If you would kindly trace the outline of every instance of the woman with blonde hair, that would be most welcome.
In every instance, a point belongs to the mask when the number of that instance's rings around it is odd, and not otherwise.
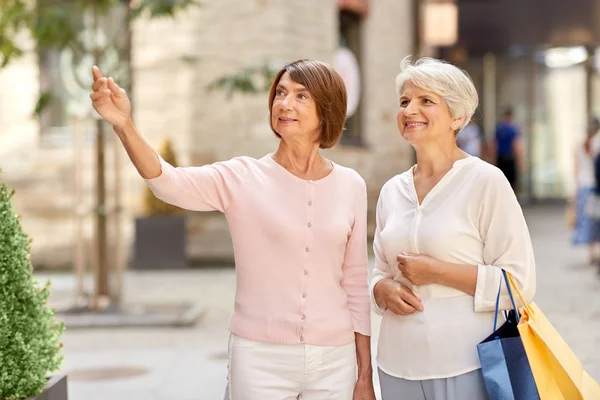
[[[230,325],[228,388],[226,398],[231,400],[300,399],[374,400],[370,351],[370,316],[367,277],[366,215],[367,209],[366,184],[357,172],[324,158],[319,150],[335,146],[342,133],[346,116],[346,91],[342,78],[328,64],[310,60],[298,60],[284,66],[274,78],[268,99],[271,129],[279,141],[277,150],[259,159],[241,157],[200,167],[176,168],[163,161],[137,131],[131,119],[131,105],[125,92],[110,78],[103,77],[98,68],[94,67],[93,106],[103,118],[111,124],[136,168],[159,199],[189,210],[224,212],[229,225],[235,254],[236,280],[235,306]]]
[[[521,209],[509,182],[499,169],[460,150],[456,143],[456,134],[469,122],[478,103],[477,91],[468,75],[453,65],[426,57],[413,64],[408,57],[403,62],[396,84],[399,101],[397,120],[400,134],[416,151],[417,163],[407,171],[392,178],[382,188],[377,206],[374,242],[375,263],[370,285],[374,311],[383,316],[380,330],[377,357],[383,400],[478,400],[487,398],[476,346],[492,332],[496,299],[503,269],[512,274],[528,302],[535,293],[535,263],[529,232]],[[500,305],[502,309],[512,309],[508,295],[503,287]]]

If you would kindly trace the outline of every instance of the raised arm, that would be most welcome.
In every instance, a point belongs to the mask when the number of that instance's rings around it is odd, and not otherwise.
[[[141,176],[146,179],[157,178],[161,173],[161,166],[158,156],[154,150],[138,132],[131,118],[131,103],[124,89],[120,88],[113,79],[104,77],[98,67],[94,66],[92,69],[93,78],[94,82],[92,86],[93,92],[90,96],[94,108],[102,118],[112,125],[119,138],[123,144],[129,157]]]
[[[129,157],[141,176],[144,178],[156,197],[166,202],[185,209],[200,211],[209,211],[218,210],[224,212],[233,202],[237,196],[238,189],[244,184],[247,171],[249,167],[247,159],[239,158],[200,167],[175,168],[161,159],[155,151],[137,131],[131,117],[131,103],[125,91],[116,84],[113,79],[104,77],[97,66],[92,68],[94,82],[92,86],[93,92],[90,97],[96,110],[107,122],[111,124],[125,148]]]

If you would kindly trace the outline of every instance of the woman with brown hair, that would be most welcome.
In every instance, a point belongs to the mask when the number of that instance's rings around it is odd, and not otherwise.
[[[275,77],[269,95],[270,123],[274,133],[280,140],[278,150],[259,159],[241,157],[200,167],[175,168],[162,160],[137,131],[132,121],[130,101],[124,91],[110,78],[103,77],[97,67],[93,68],[94,82],[91,97],[95,109],[114,129],[138,171],[158,198],[183,208],[198,211],[220,210],[227,218],[234,246],[236,270],[236,290],[234,311],[230,323],[228,399],[238,400],[327,399],[374,399],[370,350],[370,320],[367,272],[366,217],[367,206],[365,181],[353,170],[336,164],[322,156],[318,150],[332,147],[339,139],[344,128],[346,113],[346,90],[341,77],[327,64],[309,60],[300,60],[285,65]]]

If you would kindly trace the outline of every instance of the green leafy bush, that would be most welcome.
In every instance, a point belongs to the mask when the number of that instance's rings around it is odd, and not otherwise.
[[[54,311],[46,306],[50,291],[49,282],[42,286],[33,278],[30,257],[30,239],[22,230],[20,220],[11,203],[13,192],[0,182],[0,400],[19,400],[42,393],[49,373],[59,369],[63,358],[60,353],[62,346],[60,339],[65,326],[55,320]]]

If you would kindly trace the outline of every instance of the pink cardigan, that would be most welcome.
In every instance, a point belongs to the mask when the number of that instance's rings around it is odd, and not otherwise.
[[[161,159],[162,172],[160,177],[145,180],[155,195],[162,200],[186,209],[200,211],[218,210],[225,213],[230,229],[234,249],[237,285],[233,315],[230,324],[230,331],[237,335],[254,341],[284,344],[305,344],[332,346],[347,344],[354,340],[354,332],[370,336],[370,309],[367,278],[366,216],[367,206],[365,181],[354,170],[335,164],[329,176],[316,181],[307,181],[297,177],[275,162],[270,154],[260,159],[241,157],[200,167],[175,168]]]

